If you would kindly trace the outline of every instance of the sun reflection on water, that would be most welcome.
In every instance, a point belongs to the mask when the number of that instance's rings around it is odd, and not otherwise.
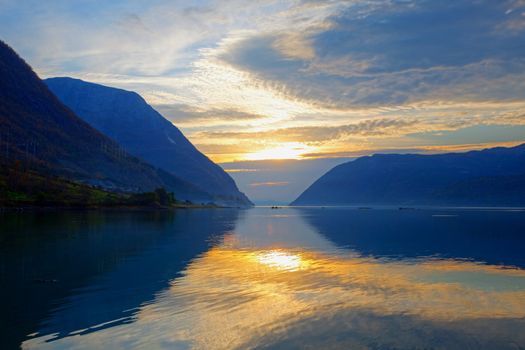
[[[190,262],[181,275],[174,278],[166,289],[156,294],[154,300],[139,307],[132,322],[79,336],[75,334],[50,343],[48,337],[36,337],[24,342],[24,349],[67,348],[89,349],[96,348],[120,348],[241,349],[265,347],[295,348],[331,346],[335,348],[375,349],[378,341],[390,348],[469,348],[469,342],[491,345],[485,348],[513,348],[525,344],[525,303],[525,270],[461,259],[430,257],[407,259],[365,256],[356,251],[331,245],[320,237],[316,246],[287,244],[283,232],[292,229],[282,219],[270,214],[271,223],[257,221],[248,229],[257,233],[256,237],[239,233],[229,234],[204,253]],[[305,235],[313,233],[296,227],[304,241]],[[300,220],[289,214],[285,220]]]
[[[496,329],[488,337],[508,338],[525,324],[525,271],[447,259],[408,262],[351,256],[336,256],[308,250],[295,251],[282,248],[254,249],[234,249],[224,246],[216,246],[188,266],[184,275],[172,281],[169,288],[157,295],[154,302],[142,305],[133,323],[102,330],[78,337],[66,337],[56,342],[48,343],[49,336],[32,338],[24,343],[24,349],[53,348],[58,343],[67,348],[73,345],[80,349],[100,348],[102,344],[121,349],[128,338],[139,339],[149,344],[158,344],[160,340],[167,342],[167,333],[174,348],[215,349],[236,349],[253,348],[271,341],[265,334],[294,338],[298,345],[303,345],[301,336],[293,337],[315,328],[320,340],[325,333],[350,334],[354,331],[372,342],[377,338],[377,327],[386,330],[383,337],[397,345],[413,342],[421,349],[427,343],[408,332],[403,333],[403,338],[389,337],[398,332],[397,324],[412,328],[423,322],[430,332],[457,332],[467,328],[479,338],[484,337],[487,330],[485,322]],[[525,337],[520,336],[516,342],[525,344]],[[500,288],[487,288],[494,283]],[[345,341],[353,341],[351,336]]]
[[[300,255],[285,252],[283,251],[273,250],[256,254],[256,259],[259,263],[282,270],[291,271],[296,271],[305,267],[306,267],[306,262],[301,259]]]

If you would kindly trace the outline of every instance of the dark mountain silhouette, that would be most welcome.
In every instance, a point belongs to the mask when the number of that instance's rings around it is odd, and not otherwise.
[[[161,186],[174,192],[179,199],[187,199],[197,201],[209,201],[210,197],[195,186],[164,171],[156,169],[124,151],[117,143],[96,130],[79,118],[68,108],[62,104],[33,71],[8,45],[0,40],[0,161],[3,167],[13,166],[29,168],[51,176],[58,176],[108,189],[129,192],[150,191]]]
[[[239,191],[233,179],[220,167],[195,148],[180,130],[155,110],[137,93],[70,78],[51,78],[44,81],[60,99],[64,103],[86,122],[101,132],[115,140],[125,148],[130,153],[189,182],[194,184],[214,197],[214,201],[222,204],[247,205],[251,204],[247,197]]]
[[[378,154],[361,158],[336,166],[316,181],[294,201],[292,205],[350,205],[377,204],[396,205],[400,204],[433,205],[525,206],[525,144],[511,148],[495,148],[463,153],[454,153],[431,155],[405,154]]]

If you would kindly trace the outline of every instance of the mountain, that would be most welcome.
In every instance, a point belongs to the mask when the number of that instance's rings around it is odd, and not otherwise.
[[[210,201],[210,196],[191,184],[164,171],[156,169],[124,151],[116,142],[101,133],[79,118],[56,97],[32,70],[30,66],[7,45],[0,40],[0,162],[2,167],[26,168],[50,176],[57,176],[91,185],[96,185],[106,189],[128,192],[150,191],[161,186],[175,193],[177,198],[195,201]]]
[[[365,205],[370,204],[401,205],[444,205],[499,206],[525,206],[525,144],[511,148],[495,148],[463,153],[454,153],[431,155],[407,154],[379,154],[364,157],[336,166],[316,181],[294,201],[291,205]]]
[[[237,187],[234,181],[221,167],[214,163],[194,147],[181,131],[144,101],[141,96],[134,92],[114,88],[70,78],[51,78],[44,81],[59,98],[63,102],[85,121],[98,130],[116,141],[132,154],[187,181],[192,183],[213,196],[216,202],[239,205],[251,205],[250,201]]]

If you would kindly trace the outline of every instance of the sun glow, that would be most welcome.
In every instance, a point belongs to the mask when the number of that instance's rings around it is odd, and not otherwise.
[[[279,159],[300,159],[305,154],[311,152],[313,148],[297,142],[292,143],[287,143],[282,145],[278,147],[268,148],[258,151],[244,155],[244,160],[256,160]]]
[[[270,251],[261,253],[256,256],[256,261],[262,264],[282,270],[291,271],[296,271],[303,267],[305,263],[299,255],[284,252],[280,251]]]

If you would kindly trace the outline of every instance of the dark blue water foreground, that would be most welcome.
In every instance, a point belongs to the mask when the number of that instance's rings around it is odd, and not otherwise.
[[[525,349],[525,212],[517,210],[387,209],[323,208],[283,209],[255,208],[247,210],[224,209],[182,210],[174,212],[131,212],[3,213],[0,217],[0,348],[51,349],[158,349],[335,348],[358,349]]]

